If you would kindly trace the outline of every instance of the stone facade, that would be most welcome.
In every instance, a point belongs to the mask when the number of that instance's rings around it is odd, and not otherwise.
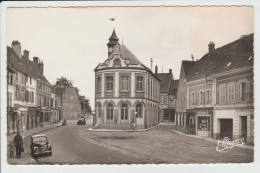
[[[117,37],[114,30],[108,44],[108,54],[109,56],[105,62],[98,65],[95,70],[96,81],[95,82],[95,110],[94,125],[104,127],[108,125],[115,129],[119,126],[127,126],[131,129],[142,128],[140,129],[152,127],[159,122],[159,79],[146,67],[123,45],[119,45]]]
[[[7,80],[8,84],[7,91],[7,133],[9,134],[14,133],[18,131],[24,131],[32,129],[44,123],[50,123],[51,116],[50,111],[50,87],[51,85],[45,77],[43,73],[43,61],[40,62],[38,57],[34,57],[32,62],[29,58],[29,51],[25,50],[21,54],[21,44],[17,41],[12,41],[12,47],[7,47]]]
[[[65,119],[76,119],[80,118],[83,114],[83,113],[81,109],[79,98],[79,96],[77,88],[73,87],[65,87],[62,94],[62,110],[61,108],[62,118]]]

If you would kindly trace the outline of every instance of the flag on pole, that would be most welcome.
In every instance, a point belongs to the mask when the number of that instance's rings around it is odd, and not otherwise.
[[[115,19],[116,18],[111,18],[108,20],[114,21]]]

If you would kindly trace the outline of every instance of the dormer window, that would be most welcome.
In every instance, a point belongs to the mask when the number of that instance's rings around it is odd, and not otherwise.
[[[115,59],[113,63],[113,66],[116,67],[121,67],[121,63],[120,59]]]

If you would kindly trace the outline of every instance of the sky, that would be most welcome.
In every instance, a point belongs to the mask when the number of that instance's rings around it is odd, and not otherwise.
[[[174,79],[179,79],[181,64],[182,60],[191,60],[191,55],[198,59],[208,52],[208,43],[213,41],[216,48],[220,47],[233,41],[238,39],[243,35],[254,33],[254,11],[253,7],[79,7],[77,8],[7,8],[7,19],[6,32],[7,46],[11,46],[12,40],[17,40],[21,43],[22,51],[25,49],[30,51],[30,60],[35,56],[39,57],[44,63],[44,73],[50,83],[54,84],[57,78],[63,76],[73,81],[73,85],[79,88],[79,93],[90,99],[90,103],[93,109],[94,104],[95,76],[94,69],[99,63],[104,62],[107,57],[107,43],[114,27],[120,42],[130,49],[147,67],[150,67],[150,59],[153,58],[153,72],[155,65],[158,65],[158,72],[167,72],[172,68]],[[115,18],[114,22],[109,20],[109,18]]]

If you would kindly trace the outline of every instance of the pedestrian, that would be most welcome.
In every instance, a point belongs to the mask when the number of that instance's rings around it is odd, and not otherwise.
[[[12,139],[8,145],[9,147],[10,157],[13,157],[14,149],[14,141]]]
[[[22,136],[21,136],[19,131],[18,130],[17,134],[14,139],[14,144],[16,147],[16,157],[21,158],[21,153],[23,149],[23,141]]]

